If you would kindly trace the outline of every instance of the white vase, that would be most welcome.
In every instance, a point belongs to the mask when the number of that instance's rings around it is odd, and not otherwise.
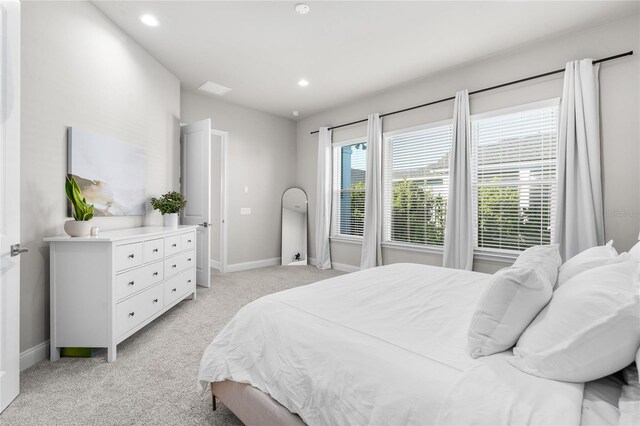
[[[173,213],[171,214],[167,214],[163,215],[163,221],[164,227],[178,228],[178,215],[177,213]]]
[[[90,235],[90,231],[92,226],[92,221],[85,221],[67,220],[64,225],[64,229],[67,234],[72,237],[85,237]]]

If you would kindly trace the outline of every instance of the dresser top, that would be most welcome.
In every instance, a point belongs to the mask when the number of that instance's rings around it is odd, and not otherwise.
[[[180,225],[176,228],[174,227],[152,226],[120,229],[114,230],[100,231],[97,237],[92,236],[82,237],[71,237],[67,235],[63,235],[44,238],[44,241],[53,242],[105,242],[125,240],[141,237],[163,236],[163,235],[180,233],[186,230],[196,229],[198,225]]]

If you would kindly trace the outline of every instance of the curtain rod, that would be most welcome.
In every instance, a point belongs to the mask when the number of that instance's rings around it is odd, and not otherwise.
[[[469,95],[473,95],[500,88],[528,81],[556,74],[564,72],[566,68],[564,68],[528,77],[489,87],[470,92]],[[390,112],[380,115],[381,118],[421,108],[455,99],[455,95],[451,97],[445,98],[427,103]],[[595,64],[612,60],[627,56],[633,55],[634,51],[629,51],[627,52],[592,61]],[[329,130],[350,126],[356,124],[367,122],[368,118],[329,127]],[[319,130],[310,132],[315,135]]]

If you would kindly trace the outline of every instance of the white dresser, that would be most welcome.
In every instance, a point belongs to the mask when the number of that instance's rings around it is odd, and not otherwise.
[[[116,360],[116,345],[126,339],[187,297],[196,298],[196,226],[181,226],[177,228],[153,227],[132,228],[101,232],[98,237],[73,238],[65,236],[45,238],[50,244],[50,341],[51,361],[59,360],[61,347],[108,348],[107,360],[111,362]]]

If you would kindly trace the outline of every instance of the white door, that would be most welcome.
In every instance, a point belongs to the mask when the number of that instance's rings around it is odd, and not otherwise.
[[[220,273],[226,273],[227,246],[226,199],[226,180],[228,141],[229,137],[228,132],[214,129],[212,129],[212,159],[211,163],[212,175],[212,231],[211,257],[214,263],[217,261]]]
[[[19,336],[20,254],[22,250],[19,245],[20,231],[20,119],[19,93],[20,59],[19,55],[20,41],[20,3],[16,1],[0,1],[0,227],[0,413],[4,410],[19,393]]]
[[[196,283],[201,286],[210,287],[210,271],[209,267],[210,247],[211,195],[211,120],[207,119],[191,124],[181,126],[181,191],[188,202],[181,214],[182,224],[193,225],[198,225],[197,246]]]

